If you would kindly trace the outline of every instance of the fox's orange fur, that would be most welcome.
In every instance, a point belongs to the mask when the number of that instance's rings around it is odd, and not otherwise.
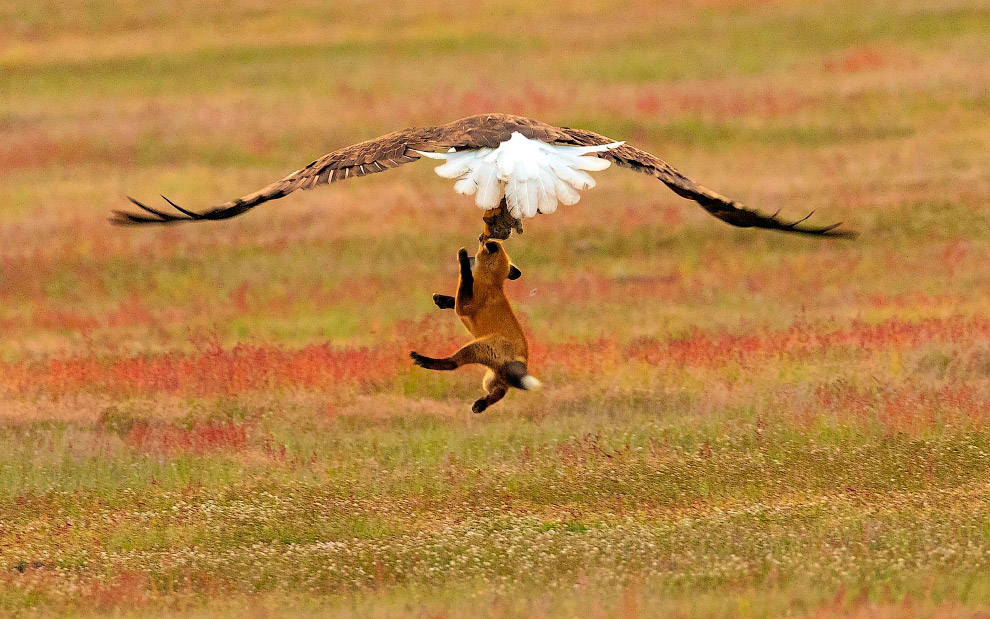
[[[504,397],[509,387],[532,390],[540,386],[539,381],[528,374],[528,344],[521,326],[505,294],[503,286],[506,279],[515,279],[521,274],[511,263],[501,243],[489,240],[480,244],[473,269],[466,250],[462,248],[458,253],[460,272],[457,296],[434,295],[434,302],[442,309],[453,308],[474,339],[448,358],[429,358],[412,351],[411,356],[416,364],[428,369],[453,370],[463,365],[475,363],[489,367],[482,383],[487,395],[474,403],[472,410],[478,414]]]

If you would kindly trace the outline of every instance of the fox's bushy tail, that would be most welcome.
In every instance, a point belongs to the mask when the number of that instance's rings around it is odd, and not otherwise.
[[[528,373],[526,364],[520,361],[513,361],[503,365],[503,373],[508,384],[516,388],[524,390],[535,390],[540,388],[542,384],[538,379]]]

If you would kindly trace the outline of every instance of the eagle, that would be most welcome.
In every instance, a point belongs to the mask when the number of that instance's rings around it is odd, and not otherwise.
[[[495,113],[470,116],[441,125],[408,128],[336,150],[257,191],[201,212],[190,211],[163,197],[174,211],[159,210],[127,197],[141,212],[113,211],[111,223],[119,225],[170,224],[192,221],[213,221],[235,217],[263,203],[283,197],[296,190],[380,172],[424,158],[445,161],[434,170],[440,177],[456,179],[455,190],[462,195],[473,195],[475,204],[484,211],[484,230],[479,240],[507,239],[513,231],[522,233],[522,219],[556,211],[558,203],[569,205],[579,201],[579,192],[596,186],[589,172],[600,171],[613,164],[655,177],[680,196],[694,201],[715,217],[733,226],[760,228],[815,236],[850,237],[856,233],[840,228],[841,222],[820,227],[805,224],[814,211],[798,221],[781,220],[777,213],[765,214],[703,187],[655,155],[589,130],[555,126],[525,117]]]

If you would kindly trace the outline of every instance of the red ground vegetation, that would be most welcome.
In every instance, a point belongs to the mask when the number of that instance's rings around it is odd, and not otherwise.
[[[198,396],[221,394],[234,394],[259,390],[291,387],[330,390],[341,384],[371,384],[394,376],[400,363],[407,363],[404,354],[397,349],[335,348],[328,344],[308,346],[298,350],[289,350],[282,347],[239,344],[227,350],[214,344],[204,350],[189,354],[175,352],[162,355],[109,359],[86,357],[2,364],[0,382],[9,392],[24,395],[43,393],[54,396],[92,390],[115,395],[135,395],[164,394]]]
[[[114,358],[84,356],[0,363],[0,385],[13,397],[42,393],[54,396],[91,391],[123,396],[160,394],[198,396],[231,394],[285,388],[331,391],[341,386],[382,386],[409,369],[408,350],[427,347],[434,354],[448,354],[464,343],[447,328],[431,335],[433,320],[398,325],[399,338],[375,347],[336,347],[326,343],[292,350],[283,346],[239,344],[227,349],[212,341],[193,353],[170,352],[165,354]],[[990,341],[990,319],[983,317],[954,316],[913,321],[897,318],[875,323],[855,321],[839,329],[800,321],[783,330],[758,329],[752,332],[729,332],[694,329],[685,336],[672,338],[654,337],[637,338],[628,344],[606,337],[585,341],[545,342],[538,338],[531,338],[531,364],[570,376],[596,373],[632,362],[661,366],[717,369],[730,363],[750,365],[770,360],[802,361],[832,353],[851,355],[910,350],[932,343],[970,344],[976,341]]]

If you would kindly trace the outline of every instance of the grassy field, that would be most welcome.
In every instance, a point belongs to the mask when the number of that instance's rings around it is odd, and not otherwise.
[[[502,2],[473,10],[455,2],[177,2],[12,0],[0,8],[0,615],[472,617],[987,616],[990,598],[990,5],[980,0],[883,1]],[[193,209],[248,193],[336,147],[409,125],[430,124],[484,111],[504,111],[592,129],[656,152],[705,185],[757,207],[823,223],[842,220],[862,233],[856,241],[823,241],[727,227],[650,178],[610,168],[579,204],[533,221],[506,246],[524,275],[507,286],[530,336],[540,393],[514,393],[482,416],[471,415],[482,371],[439,374],[411,367],[407,352],[448,353],[468,338],[452,315],[434,310],[429,295],[456,287],[455,253],[479,234],[479,212],[423,163],[279,200],[229,222],[141,230],[111,228],[105,217],[129,195],[152,202],[160,192]]]

